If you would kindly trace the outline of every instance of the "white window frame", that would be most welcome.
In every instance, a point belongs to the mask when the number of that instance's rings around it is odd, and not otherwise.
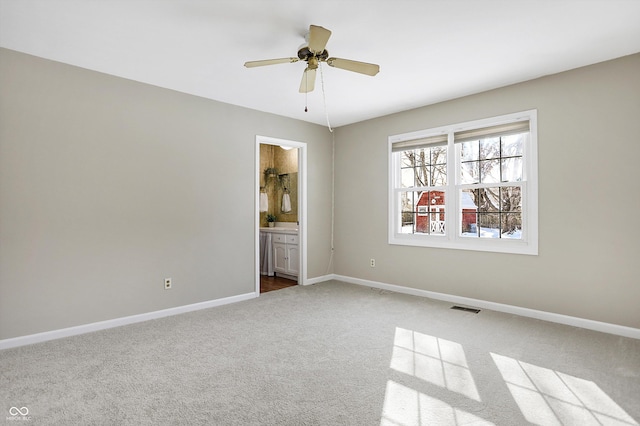
[[[400,245],[481,251],[533,255],[538,255],[538,168],[537,145],[537,110],[534,109],[505,115],[390,136],[388,140],[389,181],[388,216],[388,243],[394,245]],[[518,182],[522,187],[522,220],[523,226],[521,239],[498,238],[494,239],[466,237],[461,236],[460,228],[462,211],[459,207],[459,191],[466,186],[459,184],[460,166],[459,144],[455,144],[454,133],[467,130],[475,129],[529,120],[529,136],[523,147],[523,174],[522,181]],[[399,193],[408,190],[400,185],[400,153],[392,153],[392,147],[395,143],[431,137],[438,135],[447,135],[447,178],[445,206],[445,235],[415,234],[404,234],[400,232],[400,210]]]

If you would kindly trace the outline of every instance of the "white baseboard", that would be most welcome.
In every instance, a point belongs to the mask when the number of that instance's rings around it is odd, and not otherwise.
[[[418,289],[334,274],[330,274],[306,280],[302,285],[310,285],[333,280],[406,294],[434,299],[468,306],[481,308],[583,328],[631,338],[640,339],[640,329],[536,310],[515,306]],[[167,309],[72,327],[8,339],[0,340],[0,350],[42,342],[135,323],[233,303],[251,299],[257,297],[256,293],[245,294]]]
[[[257,297],[256,293],[248,293],[240,295],[182,306],[141,314],[124,317],[77,326],[8,339],[0,340],[0,350],[32,344],[97,331],[121,326],[165,317],[238,302],[251,299]]]
[[[498,303],[418,289],[384,283],[339,275],[333,274],[332,279],[349,283],[392,291],[411,295],[420,296],[467,306],[487,309],[532,318],[568,325],[636,339],[640,339],[640,329],[613,324],[553,313]]]
[[[335,274],[330,274],[322,276],[321,276],[308,279],[302,284],[304,285],[311,285],[319,283],[336,279],[336,278]]]

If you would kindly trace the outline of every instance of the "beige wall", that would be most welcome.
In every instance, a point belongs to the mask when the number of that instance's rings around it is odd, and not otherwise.
[[[0,340],[15,337],[253,292],[255,288],[254,253],[255,229],[255,135],[261,135],[308,143],[308,278],[326,275],[330,253],[330,182],[323,177],[331,173],[331,136],[327,129],[320,126],[224,104],[13,52],[0,48]],[[173,278],[173,290],[163,290],[163,278]]]
[[[326,128],[195,97],[0,49],[0,339],[4,339],[247,293],[254,291],[254,156],[256,134],[308,143],[308,278],[330,274],[331,137]],[[476,95],[336,129],[336,192],[335,273],[342,275],[497,302],[640,328],[640,263],[637,259],[640,248],[638,163],[640,124],[640,55],[636,55]],[[387,245],[387,139],[388,135],[536,108],[539,122],[540,255],[530,256]],[[173,290],[162,290],[163,277],[173,277]],[[371,256],[377,260],[376,268],[368,267]]]
[[[336,129],[336,190],[335,273],[346,276],[484,300],[640,328],[640,148],[640,54],[631,56],[487,92]],[[391,135],[520,111],[538,109],[539,157],[539,256],[532,256],[387,245],[387,137]],[[369,268],[369,258],[376,258],[376,268]]]

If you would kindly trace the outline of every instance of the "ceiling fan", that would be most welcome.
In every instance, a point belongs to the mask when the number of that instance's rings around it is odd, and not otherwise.
[[[372,76],[375,76],[379,71],[379,65],[345,59],[330,57],[328,52],[325,47],[331,35],[331,31],[320,26],[310,25],[309,32],[307,38],[308,43],[303,44],[299,49],[296,57],[251,61],[245,63],[244,66],[248,68],[285,63],[293,63],[301,60],[307,62],[307,67],[304,71],[299,91],[301,93],[307,93],[314,90],[316,75],[316,71],[320,62],[326,62],[329,66]]]

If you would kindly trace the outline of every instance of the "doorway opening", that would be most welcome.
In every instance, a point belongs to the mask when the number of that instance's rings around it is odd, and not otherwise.
[[[263,292],[275,290],[306,283],[306,163],[307,147],[305,143],[262,136],[256,136],[255,193],[255,290],[256,296]]]

